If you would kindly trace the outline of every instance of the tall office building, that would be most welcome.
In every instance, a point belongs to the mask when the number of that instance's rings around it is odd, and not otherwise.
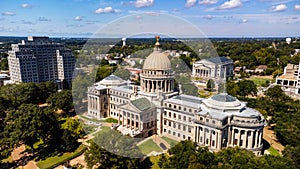
[[[55,81],[58,83],[65,81],[71,83],[73,71],[75,67],[75,58],[71,50],[66,49],[64,45],[50,41],[48,37],[28,37],[28,41],[22,40],[22,43],[12,44],[12,49],[13,50],[9,51],[8,61],[11,79],[14,82],[33,82],[38,83],[46,81]]]

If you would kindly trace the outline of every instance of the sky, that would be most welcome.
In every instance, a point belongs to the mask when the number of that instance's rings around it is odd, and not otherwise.
[[[115,27],[121,27],[115,31],[131,30],[138,31],[136,24],[142,23],[148,30],[155,29],[166,29],[161,32],[167,32],[176,28],[183,32],[190,32],[183,26],[189,24],[195,26],[204,34],[209,37],[299,37],[300,33],[300,0],[122,0],[18,0],[1,0],[0,5],[0,36],[39,36],[62,37],[89,37],[107,27],[111,30],[115,30]],[[145,20],[145,15],[150,16]],[[126,20],[126,25],[122,23]],[[117,22],[119,24],[111,24]],[[129,17],[130,19],[123,19]]]

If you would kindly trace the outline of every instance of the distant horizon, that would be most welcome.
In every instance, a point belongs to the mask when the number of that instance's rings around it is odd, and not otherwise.
[[[223,39],[221,38],[228,39],[256,39],[254,38],[263,39],[268,39],[277,38],[275,39],[284,38],[295,38],[300,39],[300,35],[298,36],[209,36],[201,38],[197,37],[181,37],[177,38],[167,37],[160,37],[163,39],[203,39],[207,38],[212,39],[210,38],[217,39]],[[27,35],[22,36],[18,36],[10,35],[12,36],[7,35],[4,36],[0,35],[0,38],[26,38],[31,36],[34,37],[48,37],[51,39],[55,38],[59,38],[64,39],[62,38],[69,39],[74,39],[78,38],[83,39],[119,39],[123,37],[97,37],[77,36],[57,36],[39,35],[31,35],[25,36]],[[129,37],[126,39],[144,39],[142,38],[148,39],[155,38],[151,36],[147,36],[145,37]]]

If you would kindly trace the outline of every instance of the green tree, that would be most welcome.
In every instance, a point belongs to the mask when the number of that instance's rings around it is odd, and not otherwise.
[[[23,104],[15,111],[13,110],[8,112],[8,114],[6,118],[6,123],[5,130],[7,131],[8,137],[12,141],[11,145],[15,144],[18,145],[22,143],[29,146],[32,150],[35,150],[33,146],[35,142],[39,141],[40,139],[47,138],[46,133],[48,133],[49,128],[45,128],[49,126],[45,125],[44,124],[44,120],[47,120],[46,114],[36,105],[30,104]]]
[[[96,81],[100,81],[106,77],[112,74],[114,70],[113,71],[113,67],[107,66],[100,66],[97,71],[96,76]]]
[[[244,96],[244,97],[249,95],[256,96],[257,92],[257,88],[254,82],[250,80],[242,80],[238,82],[237,83],[238,87],[239,85],[239,90],[238,95],[243,96]]]
[[[115,169],[136,168],[138,167],[139,162],[137,158],[130,158],[117,155],[110,152],[106,150],[97,144],[93,142],[92,141],[91,145],[84,155],[85,156],[85,160],[87,164],[88,168],[96,168],[100,169],[113,168]]]
[[[11,103],[10,106],[14,107],[15,108],[19,107],[21,104],[25,103],[30,104],[28,103],[36,104],[40,102],[41,100],[41,92],[37,84],[33,83],[22,83],[20,84],[8,85],[1,87],[1,92],[0,94],[3,98]]]
[[[41,92],[39,93],[41,93],[40,98],[41,96],[41,100],[42,102],[46,102],[46,101],[50,95],[57,92],[58,88],[57,84],[52,81],[48,81],[46,82],[42,82],[38,84],[38,86]]]
[[[3,70],[9,70],[8,64],[8,60],[6,59],[2,59],[0,62],[0,69]]]
[[[130,80],[130,76],[131,74],[127,69],[121,68],[117,68],[116,71],[113,72],[113,74],[125,80]]]
[[[239,91],[240,90],[238,85],[234,82],[232,81],[227,81],[226,86],[226,90],[229,95],[236,96],[238,95]]]
[[[289,146],[290,145],[286,146],[283,152],[283,156],[289,158],[287,159],[291,159],[293,164],[295,167],[296,168],[300,168],[300,145],[295,146],[297,147]]]
[[[85,134],[85,133],[81,124],[78,120],[78,119],[69,118],[65,118],[63,121],[65,122],[61,125],[61,128],[64,130],[68,130],[71,134],[72,137],[76,140],[83,137]]]
[[[290,100],[290,99],[284,92],[281,88],[280,86],[276,86],[269,88],[265,93],[265,94],[268,98],[269,100],[273,101],[277,101]]]
[[[206,88],[210,91],[211,91],[215,88],[215,84],[213,80],[211,79],[209,79],[206,84]]]
[[[62,111],[67,112],[75,107],[73,105],[72,92],[69,90],[63,90],[63,91],[52,94],[50,96],[47,100],[47,103],[51,105],[50,106],[56,109],[56,110],[59,109],[64,110]]]

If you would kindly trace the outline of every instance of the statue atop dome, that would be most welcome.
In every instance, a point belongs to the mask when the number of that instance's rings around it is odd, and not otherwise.
[[[160,36],[155,36],[156,40],[155,47],[156,50],[159,50],[160,43],[159,42]]]

